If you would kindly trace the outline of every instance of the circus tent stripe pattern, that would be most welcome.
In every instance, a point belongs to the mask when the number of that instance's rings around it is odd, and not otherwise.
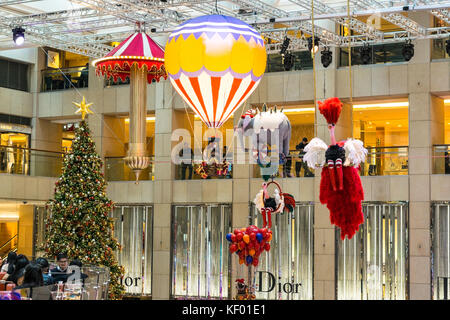
[[[94,61],[93,64],[96,68],[97,75],[106,75],[109,79],[111,76],[115,82],[120,78],[124,83],[130,72],[131,66],[135,64],[140,69],[146,66],[147,74],[147,82],[159,81],[161,77],[167,80],[167,74],[164,65],[164,50],[144,32],[137,32],[131,35],[104,57]]]
[[[131,56],[140,56],[148,58],[148,59],[153,58],[164,59],[164,53],[163,49],[146,34],[141,32],[139,32],[131,35],[124,41],[118,46],[111,51],[106,57]]]

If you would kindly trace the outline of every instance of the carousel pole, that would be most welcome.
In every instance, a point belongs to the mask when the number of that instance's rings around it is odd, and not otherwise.
[[[137,63],[136,63],[131,66],[130,75],[130,99],[129,146],[127,156],[124,160],[127,165],[133,170],[136,176],[136,184],[138,183],[140,172],[148,167],[150,160],[147,154],[146,145],[146,104],[147,92],[146,88],[147,82],[147,69],[145,65],[139,69]]]

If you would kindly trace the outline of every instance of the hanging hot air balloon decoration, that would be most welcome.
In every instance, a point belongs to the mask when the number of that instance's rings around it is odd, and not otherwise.
[[[211,128],[219,128],[252,93],[258,85],[265,70],[267,58],[264,41],[260,34],[249,25],[235,18],[221,15],[208,15],[189,20],[180,25],[170,34],[165,49],[165,66],[171,82],[175,89],[206,125]]]

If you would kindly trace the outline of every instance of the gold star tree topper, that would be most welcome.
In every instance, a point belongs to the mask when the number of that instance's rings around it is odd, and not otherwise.
[[[89,114],[93,114],[93,113],[89,108],[93,103],[86,104],[85,97],[83,96],[81,103],[72,102],[73,104],[79,108],[75,113],[81,113],[82,117],[82,121],[83,120],[85,119],[85,115],[91,113]]]

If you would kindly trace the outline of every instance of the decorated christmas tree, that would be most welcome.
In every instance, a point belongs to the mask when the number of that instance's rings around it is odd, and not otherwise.
[[[86,113],[91,113],[83,98],[82,104],[76,104],[80,109],[83,119],[76,129],[71,151],[65,155],[63,163],[62,173],[55,187],[54,198],[48,202],[49,216],[46,224],[47,238],[44,249],[49,257],[55,256],[59,253],[66,253],[69,259],[79,259],[85,264],[108,267],[110,272],[109,298],[114,299],[120,299],[124,292],[124,288],[120,281],[123,275],[123,267],[119,266],[113,253],[121,247],[113,235],[113,221],[109,214],[113,208],[113,202],[107,198],[105,193],[106,183],[101,169],[103,164],[101,159],[95,150],[95,144],[91,138],[88,126],[84,119]]]

